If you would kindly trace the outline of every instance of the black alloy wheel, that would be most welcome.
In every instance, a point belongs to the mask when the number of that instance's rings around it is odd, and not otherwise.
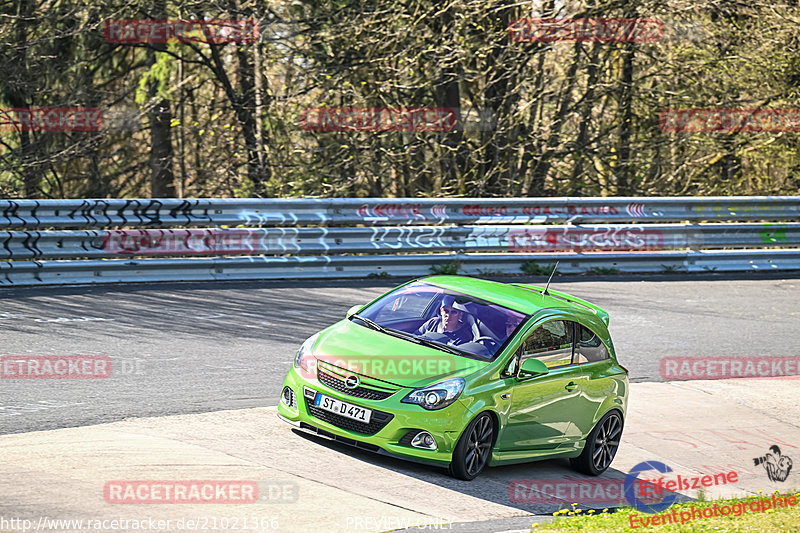
[[[494,438],[494,425],[490,413],[482,413],[471,422],[467,427],[457,445],[453,455],[453,460],[449,468],[450,474],[457,478],[465,480],[472,480],[481,472],[488,462]]]
[[[609,467],[614,458],[619,446],[623,423],[622,417],[618,411],[614,410],[606,414],[598,423],[587,438],[583,451],[579,457],[570,459],[571,465],[579,472],[590,475],[600,475]]]

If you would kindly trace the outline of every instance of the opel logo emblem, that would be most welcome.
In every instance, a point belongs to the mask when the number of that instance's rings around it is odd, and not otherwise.
[[[345,379],[344,383],[346,387],[350,389],[354,389],[358,386],[360,381],[357,375],[350,375],[345,378]]]

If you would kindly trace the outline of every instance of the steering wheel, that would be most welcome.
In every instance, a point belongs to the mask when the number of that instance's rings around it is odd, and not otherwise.
[[[486,348],[495,349],[499,344],[495,338],[488,336],[481,336],[476,338],[475,338],[473,342],[488,341],[492,344]],[[485,343],[484,346],[486,346]]]

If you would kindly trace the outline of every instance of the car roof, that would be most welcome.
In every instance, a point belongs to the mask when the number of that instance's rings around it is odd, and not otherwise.
[[[597,316],[608,327],[609,315],[605,310],[585,300],[549,288],[547,295],[542,294],[543,288],[535,285],[512,283],[505,283],[463,276],[430,276],[420,280],[440,287],[460,292],[486,300],[523,313],[532,315],[544,309],[554,309],[565,310],[581,315]]]

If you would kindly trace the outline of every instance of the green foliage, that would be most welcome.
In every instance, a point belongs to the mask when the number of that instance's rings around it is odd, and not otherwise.
[[[430,270],[433,274],[440,275],[454,275],[458,274],[462,264],[460,260],[455,260],[445,263],[437,264],[430,266]]]
[[[774,509],[770,501],[770,508],[764,512],[754,511],[759,505],[759,500],[769,501],[773,495],[758,490],[758,494],[746,498],[709,500],[706,494],[700,492],[696,501],[677,503],[659,513],[642,513],[626,507],[610,510],[580,509],[575,502],[569,507],[553,513],[556,519],[548,523],[533,522],[531,532],[548,532],[590,531],[596,533],[614,533],[638,528],[649,529],[642,523],[658,517],[658,524],[648,530],[673,533],[749,532],[780,533],[800,530],[800,506],[779,505]],[[773,494],[778,498],[799,497],[800,493],[793,489],[782,494],[775,490]],[[702,510],[716,508],[720,510],[709,517]],[[698,518],[696,513],[700,513],[704,518]],[[727,511],[721,510],[727,506]]]
[[[148,196],[153,135],[147,114],[154,104],[168,106],[170,157],[177,192],[183,196],[445,197],[450,196],[489,197],[651,195],[797,194],[800,189],[800,139],[792,132],[674,133],[661,129],[660,111],[679,108],[800,108],[800,27],[786,21],[800,20],[800,7],[794,3],[747,2],[698,5],[687,0],[543,4],[537,18],[582,12],[585,17],[627,17],[632,11],[665,21],[664,39],[649,43],[510,42],[507,21],[532,16],[528,5],[497,0],[414,0],[410,2],[331,0],[207,2],[200,11],[192,2],[129,2],[122,7],[109,0],[34,3],[14,0],[0,6],[0,70],[5,78],[0,97],[4,107],[85,106],[103,109],[104,128],[96,132],[18,132],[0,129],[0,192],[10,197]],[[108,43],[102,34],[105,19],[133,19],[163,8],[167,18],[259,19],[262,38],[254,43],[171,42],[158,45]],[[325,106],[343,108],[449,108],[461,110],[455,129],[443,131],[308,131],[299,124],[303,110]],[[781,242],[781,235],[768,230],[766,238]]]
[[[522,272],[530,275],[541,276],[545,276],[549,277],[553,270],[553,264],[539,264],[534,261],[526,261],[521,267]],[[560,274],[557,271],[555,274],[556,275]]]
[[[150,68],[143,73],[139,80],[136,91],[134,100],[141,108],[146,109],[146,105],[150,99],[149,90],[152,85],[155,89],[155,98],[170,100],[172,89],[171,80],[173,73],[174,65],[174,61],[173,57],[163,53],[155,54],[156,59]]]

